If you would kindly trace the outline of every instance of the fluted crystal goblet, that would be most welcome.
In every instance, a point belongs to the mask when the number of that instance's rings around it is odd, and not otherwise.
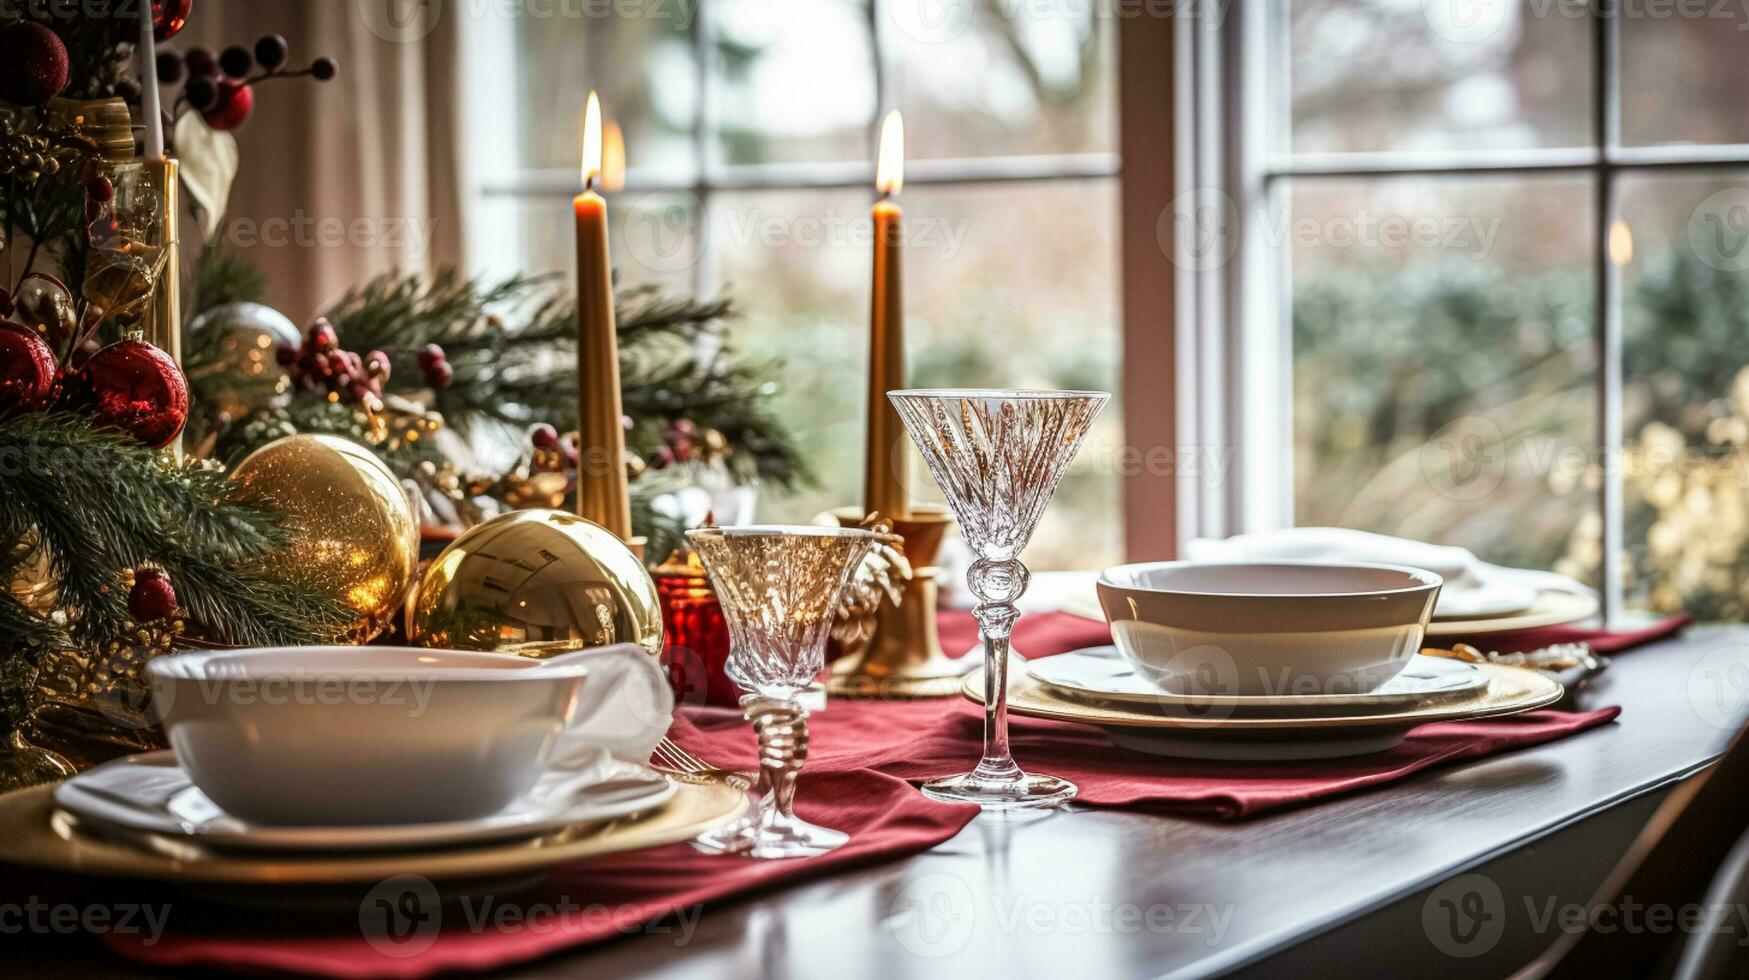
[[[971,772],[925,783],[923,793],[939,801],[976,803],[988,809],[1052,806],[1074,797],[1077,787],[1060,777],[1022,772],[1010,754],[1007,726],[1007,677],[1011,632],[1020,613],[1013,604],[1025,591],[1030,575],[1018,557],[1109,395],[1103,392],[944,389],[890,391],[888,395],[953,511],[965,538],[976,557],[968,573],[968,586],[979,601],[975,608],[985,660],[985,717],[983,758]]]
[[[694,841],[701,849],[768,858],[809,856],[831,850],[849,840],[842,832],[814,826],[796,817],[793,809],[796,781],[807,754],[806,712],[797,699],[824,668],[824,648],[843,590],[875,540],[867,530],[802,526],[707,527],[687,532],[713,583],[731,638],[725,673],[747,693],[740,702],[758,737],[760,770],[753,807],[745,817]]]

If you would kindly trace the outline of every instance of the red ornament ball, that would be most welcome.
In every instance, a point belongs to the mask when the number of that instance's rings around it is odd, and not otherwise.
[[[64,43],[52,30],[38,23],[21,21],[0,29],[0,99],[22,106],[32,107],[41,105],[60,93],[69,81],[69,57]]]
[[[91,415],[98,424],[124,431],[149,448],[163,448],[181,432],[189,412],[189,394],[186,379],[179,366],[164,351],[140,340],[124,340],[97,351],[66,381],[68,405]]]
[[[191,13],[193,0],[152,0],[151,5],[155,41],[164,42],[174,37],[183,29]]]
[[[240,83],[228,78],[219,81],[217,99],[209,108],[201,110],[203,118],[212,129],[219,131],[233,131],[243,126],[253,113],[254,95],[252,86]]]
[[[56,379],[56,361],[53,353],[44,339],[33,331],[14,323],[0,323],[0,412],[18,410],[32,411],[45,406],[51,397]]]
[[[135,573],[135,580],[128,597],[129,613],[137,623],[149,623],[171,616],[177,609],[177,598],[172,584],[163,573],[155,569],[141,569]]]

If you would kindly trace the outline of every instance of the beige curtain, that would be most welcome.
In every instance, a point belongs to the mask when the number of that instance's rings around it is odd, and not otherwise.
[[[459,17],[424,17],[441,6],[421,0],[206,0],[196,3],[187,29],[168,45],[180,51],[195,45],[252,45],[262,34],[277,33],[288,38],[292,64],[301,67],[320,54],[339,61],[339,77],[325,84],[305,79],[268,82],[257,87],[254,117],[238,133],[242,160],[224,227],[216,234],[227,246],[257,262],[268,276],[270,302],[302,325],[347,289],[387,270],[427,270],[463,261],[463,183],[459,137]]]

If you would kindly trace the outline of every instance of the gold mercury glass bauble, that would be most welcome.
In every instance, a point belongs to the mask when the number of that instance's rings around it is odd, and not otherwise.
[[[642,561],[610,531],[582,518],[558,510],[534,509],[507,513],[470,528],[447,547],[428,567],[409,613],[408,634],[414,644],[427,647],[513,652],[536,657],[623,642],[637,642],[654,656],[662,651],[662,619],[656,585]]]
[[[372,452],[348,440],[334,436],[302,434],[282,438],[252,452],[234,471],[234,479],[249,490],[264,494],[295,519],[300,529],[292,546],[271,558],[275,569],[345,603],[357,616],[334,640],[364,643],[378,635],[401,609],[417,567],[418,524],[406,494],[392,472]]]

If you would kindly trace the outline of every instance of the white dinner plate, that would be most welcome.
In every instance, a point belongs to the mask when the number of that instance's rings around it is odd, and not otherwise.
[[[1186,695],[1166,693],[1135,672],[1133,665],[1112,646],[1090,648],[1028,662],[1028,672],[1040,681],[1072,695],[1125,704],[1144,704],[1170,710],[1178,707],[1187,710],[1227,709],[1243,712],[1319,709],[1325,711],[1370,710],[1469,696],[1487,685],[1487,678],[1472,665],[1460,661],[1417,654],[1410,659],[1404,670],[1374,690],[1361,693],[1318,693],[1270,695]]]
[[[224,813],[195,787],[170,751],[155,751],[114,760],[79,774],[57,787],[52,798],[56,806],[95,828],[196,840],[214,848],[287,851],[341,851],[386,850],[479,843],[539,835],[575,824],[597,823],[656,808],[671,799],[676,787],[662,774],[603,755],[587,768],[546,772],[528,794],[494,815],[470,820],[420,824],[353,826],[269,826],[250,824]]]
[[[1524,613],[1535,604],[1539,593],[1535,587],[1519,583],[1505,583],[1495,582],[1471,589],[1455,590],[1447,588],[1438,596],[1432,616],[1433,620],[1449,620],[1494,618]]]

